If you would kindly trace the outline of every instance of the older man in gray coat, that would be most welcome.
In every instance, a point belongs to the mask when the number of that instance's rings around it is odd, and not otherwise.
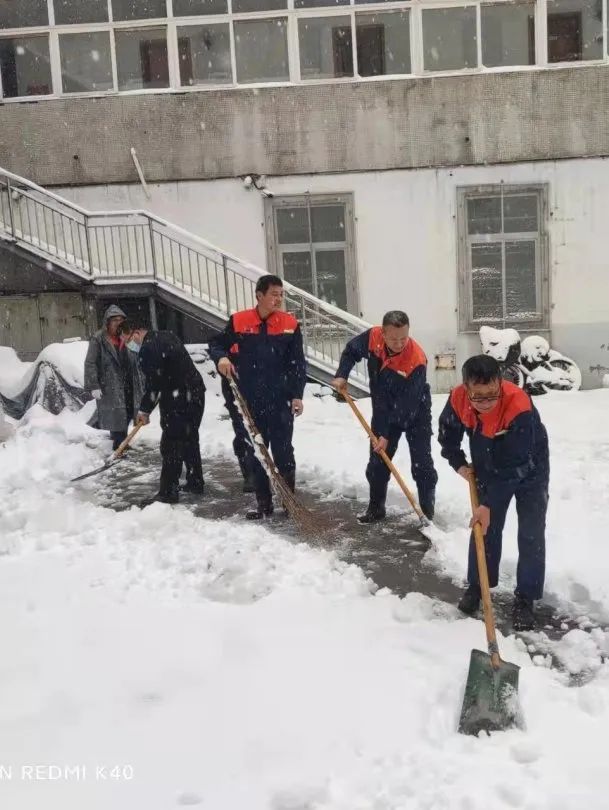
[[[91,338],[85,362],[85,388],[97,402],[98,427],[110,432],[114,451],[126,437],[129,423],[134,416],[134,410],[141,398],[143,387],[135,356],[124,347],[117,331],[126,318],[125,313],[115,304],[106,309],[103,320],[103,327]]]

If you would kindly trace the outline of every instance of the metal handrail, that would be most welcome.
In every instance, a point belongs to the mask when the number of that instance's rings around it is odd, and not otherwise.
[[[168,284],[226,318],[234,311],[255,305],[255,282],[264,271],[252,264],[224,251],[200,237],[146,210],[90,211],[22,177],[0,168],[0,229],[32,250],[62,263],[72,270],[93,280],[111,279],[126,280],[150,278]],[[345,341],[369,328],[368,323],[284,281],[286,305],[300,320],[308,363],[328,373],[337,364]],[[352,375],[352,381],[361,391],[368,388],[367,369],[360,363]]]

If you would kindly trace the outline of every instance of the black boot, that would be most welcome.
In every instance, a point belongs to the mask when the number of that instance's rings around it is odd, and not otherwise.
[[[169,504],[177,504],[179,501],[179,495],[177,490],[172,490],[168,492],[158,492],[152,497],[144,500],[140,504],[142,508],[157,502]]]
[[[512,626],[515,631],[529,631],[534,629],[536,624],[533,606],[533,601],[517,594],[513,605],[512,614]]]
[[[366,524],[375,523],[383,520],[386,516],[385,504],[376,503],[371,501],[365,513],[357,517],[359,523]]]
[[[435,505],[435,489],[418,491],[419,497],[419,504],[423,513],[430,521],[434,519]]]
[[[480,606],[481,596],[480,590],[478,586],[470,585],[464,593],[458,604],[458,609],[465,614],[469,616],[474,616],[478,611]]]
[[[256,507],[247,511],[245,516],[247,520],[261,520],[272,515],[274,511],[273,503],[271,498],[262,497],[264,498],[257,498],[257,503]]]
[[[204,495],[204,481],[188,481],[187,479],[186,483],[180,486],[180,491],[191,494],[196,495]]]

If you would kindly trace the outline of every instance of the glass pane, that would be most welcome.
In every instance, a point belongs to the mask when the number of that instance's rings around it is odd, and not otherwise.
[[[23,96],[42,95],[52,94],[52,86],[49,51],[48,35],[0,39],[0,67],[2,78],[4,97],[11,98]]]
[[[312,236],[313,242],[346,242],[345,226],[344,205],[316,205],[311,208],[311,218]]]
[[[603,55],[602,5],[598,0],[547,0],[548,62],[556,62],[601,59]]]
[[[306,207],[295,207],[291,208],[280,208],[276,209],[276,219],[278,235],[278,240],[280,244],[298,244],[302,243],[309,244],[310,240],[308,218],[308,212]]]
[[[353,64],[351,19],[347,16],[340,17],[303,18],[298,21],[299,34],[301,75],[303,79],[320,78],[333,78],[353,75]]]
[[[336,6],[349,5],[351,0],[295,0],[294,5],[295,9],[302,8],[334,7]]]
[[[424,66],[426,70],[452,70],[477,67],[476,9],[472,6],[462,8],[438,9],[423,9]]]
[[[392,13],[359,14],[356,17],[358,71],[360,76],[369,76],[395,74],[410,74],[411,68],[409,10]]]
[[[535,65],[535,30],[534,23],[535,3],[513,4],[482,5],[481,12],[483,64],[490,67],[516,65]]]
[[[119,90],[135,90],[149,88],[169,87],[168,75],[166,28],[150,28],[139,30],[116,30],[115,35]]]
[[[104,22],[108,20],[108,5],[107,0],[54,0],[55,20],[56,24],[75,24]]]
[[[232,82],[232,73],[230,53],[230,35],[228,23],[214,25],[181,27],[177,28],[180,72],[180,80],[182,85],[190,85],[213,84],[225,82]]]
[[[173,12],[174,16],[183,16],[227,13],[228,9],[227,0],[173,0]]]
[[[236,13],[243,12],[249,12],[275,10],[282,10],[287,8],[287,0],[233,0],[232,5],[232,11]]]
[[[237,75],[237,81],[242,83],[289,80],[289,73],[287,39],[287,19],[283,17],[273,19],[240,21],[234,22]]]
[[[477,321],[492,321],[503,320],[502,281],[502,250],[501,243],[487,243],[471,245],[471,275],[473,319]]]
[[[538,200],[537,195],[508,195],[504,197],[504,233],[538,232]]]
[[[61,59],[62,83],[63,93],[79,92],[104,91],[113,88],[113,82],[110,51],[110,32],[102,31],[79,34],[67,34],[59,36]]]
[[[120,21],[166,17],[166,4],[165,0],[112,0],[113,20]]]
[[[468,234],[494,234],[501,233],[501,199],[498,195],[497,197],[491,197],[469,198],[467,201],[467,208]]]
[[[17,28],[44,25],[48,25],[48,9],[47,0],[2,0],[0,3],[0,29]]]
[[[519,318],[524,320],[533,319],[539,316],[537,301],[536,268],[536,245],[534,241],[514,241],[505,243],[507,318]]]
[[[347,302],[345,268],[345,255],[343,250],[333,250],[331,251],[316,251],[315,256],[316,263],[317,297],[342,309],[347,310]]]
[[[288,282],[310,293],[313,293],[312,273],[311,264],[311,256],[309,252],[286,252],[282,254],[283,277]]]

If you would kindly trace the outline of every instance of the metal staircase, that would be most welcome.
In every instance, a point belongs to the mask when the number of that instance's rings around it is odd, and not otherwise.
[[[203,322],[216,327],[226,321],[232,312],[255,306],[255,282],[264,271],[217,248],[199,237],[148,212],[141,210],[98,212],[89,211],[27,180],[0,168],[0,239],[8,241],[86,282],[96,285],[111,285],[114,291],[131,290],[138,284],[152,284],[157,292]],[[326,383],[336,370],[341,352],[347,340],[369,328],[369,324],[287,283],[283,283],[286,308],[298,318],[301,326],[310,377]],[[361,362],[352,372],[350,382],[357,393],[368,394],[367,367]]]

